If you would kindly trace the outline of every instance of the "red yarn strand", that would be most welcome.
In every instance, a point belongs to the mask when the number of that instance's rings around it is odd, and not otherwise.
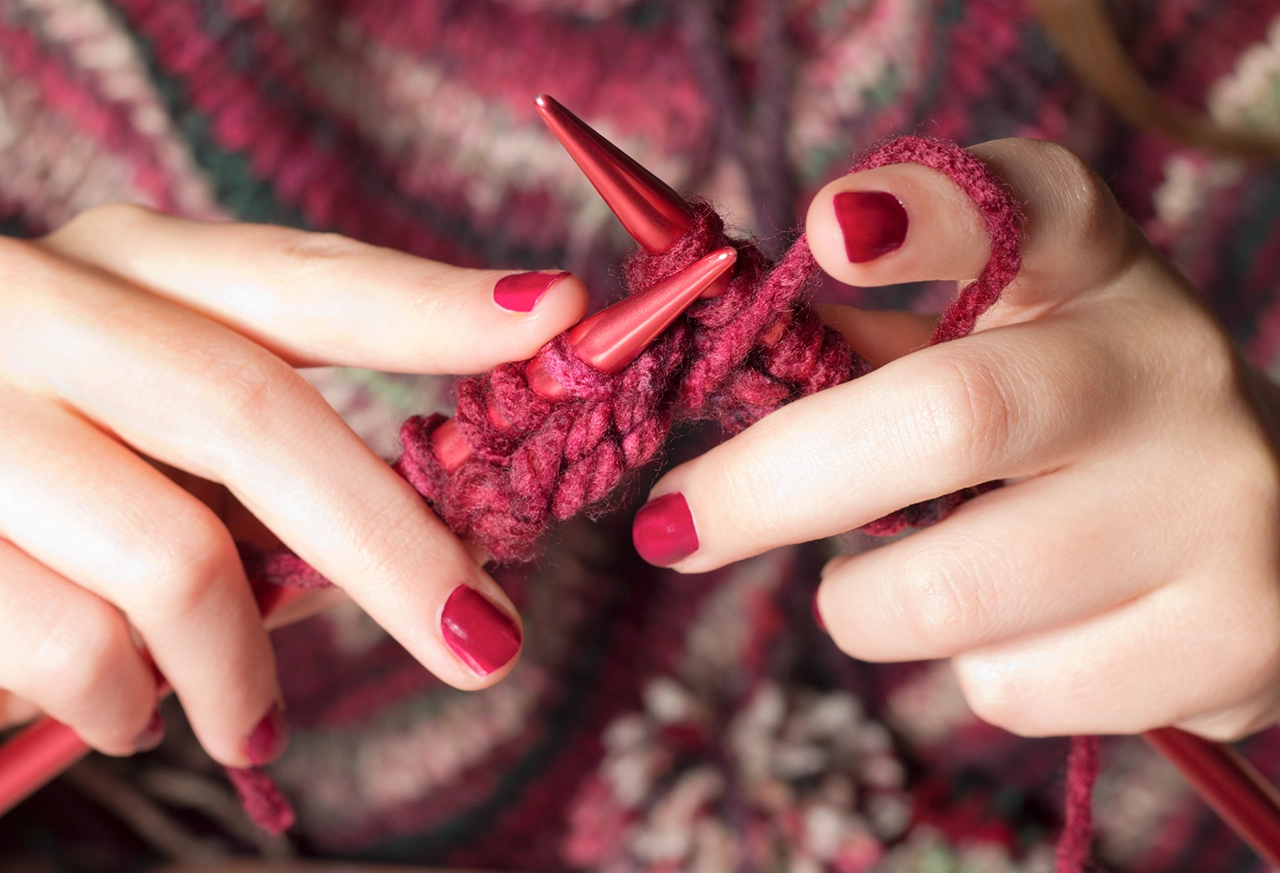
[[[1084,873],[1089,862],[1093,835],[1092,790],[1100,771],[1100,740],[1097,736],[1072,737],[1068,761],[1064,826],[1057,845],[1056,873]]]
[[[626,264],[626,283],[632,291],[652,286],[726,244],[739,251],[736,273],[723,295],[699,302],[619,374],[601,374],[572,355],[565,334],[546,344],[536,356],[543,370],[567,390],[567,397],[552,402],[536,394],[525,379],[525,364],[508,364],[459,382],[454,423],[475,452],[457,468],[448,472],[434,453],[432,434],[446,419],[440,415],[412,417],[400,429],[404,452],[394,466],[459,537],[479,545],[499,562],[522,562],[536,557],[538,541],[554,521],[608,510],[627,474],[656,459],[674,423],[713,419],[728,433],[738,432],[784,404],[865,374],[870,366],[849,348],[840,334],[822,323],[805,299],[821,273],[803,235],[775,265],[753,243],[728,238],[721,217],[706,202],[696,201],[693,226],[671,249],[658,255],[638,250]],[[976,280],[966,285],[943,313],[932,343],[965,337],[1018,272],[1022,213],[1005,188],[970,154],[956,144],[913,135],[890,141],[856,163],[854,171],[910,161],[934,168],[955,181],[981,210],[991,239],[992,258]],[[989,483],[912,506],[865,526],[870,533],[886,534],[939,521],[962,502],[997,485]],[[255,584],[313,587],[327,583],[298,558],[245,551],[246,567]],[[258,798],[254,790],[273,788],[264,774],[234,777],[251,816],[274,828],[282,821],[279,793]]]

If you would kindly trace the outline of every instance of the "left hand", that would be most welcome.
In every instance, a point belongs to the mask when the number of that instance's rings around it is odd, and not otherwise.
[[[833,309],[826,316],[877,369],[866,376],[794,403],[659,480],[637,522],[637,543],[645,557],[683,572],[704,572],[777,546],[845,532],[907,505],[990,480],[1007,484],[966,504],[942,523],[863,554],[837,558],[825,568],[816,603],[836,643],[851,656],[874,661],[951,658],[967,700],[981,718],[1023,735],[1132,733],[1171,724],[1219,739],[1239,737],[1280,719],[1280,479],[1277,456],[1280,391],[1244,361],[1184,278],[1161,257],[1083,162],[1060,146],[1008,139],[972,148],[1025,206],[1028,220],[1021,273],[969,337],[925,348],[932,322],[909,314]],[[845,283],[867,286],[931,279],[973,279],[990,251],[977,210],[948,178],[919,165],[896,165],[845,176],[820,191],[807,214],[809,241],[822,268]],[[863,250],[872,257],[852,262],[832,202],[837,193],[854,191],[892,193],[910,219],[897,248]]]

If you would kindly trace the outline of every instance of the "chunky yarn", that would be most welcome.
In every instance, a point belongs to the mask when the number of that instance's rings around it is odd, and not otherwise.
[[[656,459],[674,424],[713,420],[729,433],[738,432],[784,404],[868,373],[870,366],[847,346],[841,334],[823,324],[806,300],[821,272],[803,235],[775,265],[753,243],[728,238],[722,219],[707,202],[695,201],[692,229],[661,255],[639,251],[625,264],[628,289],[647,288],[728,244],[738,250],[737,269],[723,294],[700,302],[618,374],[601,374],[572,355],[565,333],[545,345],[536,356],[545,371],[566,389],[565,397],[551,401],[535,393],[526,378],[526,363],[506,364],[458,383],[455,424],[474,452],[451,472],[436,457],[431,436],[447,419],[439,414],[409,418],[400,430],[404,453],[394,466],[458,536],[484,548],[498,562],[524,562],[535,557],[539,540],[551,523],[585,512],[604,513],[627,474]],[[991,258],[976,280],[964,286],[942,315],[930,343],[965,337],[1019,272],[1022,213],[1017,203],[977,159],[957,145],[919,135],[890,140],[854,164],[853,171],[912,161],[939,170],[959,185],[980,210],[991,241]],[[313,588],[326,582],[297,557],[245,549],[246,570],[254,583]],[[987,483],[905,508],[864,527],[879,536],[939,521],[965,500],[999,484]],[[249,814],[269,830],[278,830],[291,818],[282,809],[283,800],[258,773],[232,775]]]
[[[639,251],[626,265],[627,286],[634,291],[673,275],[720,246],[733,245],[739,253],[737,270],[725,293],[689,308],[687,316],[616,376],[599,373],[573,356],[563,334],[538,351],[539,362],[568,392],[555,402],[536,395],[525,378],[525,364],[508,364],[458,383],[455,425],[476,452],[450,474],[432,450],[431,434],[447,419],[440,415],[411,418],[400,431],[405,453],[395,466],[458,535],[479,545],[500,562],[526,561],[535,556],[538,539],[552,521],[604,510],[628,472],[653,461],[676,423],[711,419],[733,434],[786,403],[867,373],[870,366],[850,350],[839,333],[823,324],[804,299],[821,273],[802,235],[777,264],[771,264],[754,244],[727,237],[721,218],[704,202],[696,202],[693,227],[671,250],[657,255]],[[932,342],[964,337],[1018,272],[1021,217],[1018,206],[982,164],[959,146],[916,135],[889,141],[856,164],[854,171],[903,162],[922,163],[951,177],[980,208],[992,241],[992,257],[978,279],[966,286],[943,314]],[[910,507],[868,525],[867,531],[881,535],[940,520],[962,501],[990,487],[981,486]]]

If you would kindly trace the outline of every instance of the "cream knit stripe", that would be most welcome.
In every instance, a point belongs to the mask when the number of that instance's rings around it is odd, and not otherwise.
[[[15,77],[0,58],[0,179],[6,180],[0,194],[6,212],[19,212],[34,229],[54,229],[87,208],[106,203],[123,201],[152,205],[152,200],[134,184],[136,168],[98,142],[79,133],[70,121],[46,110],[38,85],[25,78]]]
[[[185,141],[178,135],[135,45],[118,20],[101,0],[13,0],[31,14],[42,37],[63,47],[73,67],[91,82],[98,93],[114,104],[148,145],[151,158],[164,175],[163,185],[177,211],[192,218],[223,219],[227,214],[216,204],[210,181],[197,166]]]
[[[398,168],[397,182],[404,193],[429,201],[462,199],[476,226],[492,226],[511,194],[544,191],[565,207],[569,252],[585,251],[597,242],[598,233],[617,230],[605,205],[555,140],[530,111],[526,120],[516,119],[502,102],[488,99],[464,84],[450,80],[444,70],[416,56],[390,48],[369,37],[355,21],[346,20],[335,26],[341,44],[336,47],[308,38],[310,7],[295,0],[267,0],[267,13],[312,86],[330,103],[330,108],[380,149],[389,164]],[[657,152],[645,139],[617,135],[607,120],[586,118],[590,124],[678,190],[687,182],[690,170],[686,160]]]

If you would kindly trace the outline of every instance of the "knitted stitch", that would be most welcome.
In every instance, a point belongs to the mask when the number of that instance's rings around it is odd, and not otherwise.
[[[501,562],[529,560],[552,518],[564,519],[606,506],[625,475],[656,457],[675,422],[712,419],[733,434],[787,402],[865,374],[870,368],[802,299],[821,273],[803,234],[773,269],[755,245],[729,239],[715,210],[700,200],[691,229],[666,253],[635,253],[626,266],[628,286],[642,289],[672,276],[715,249],[731,243],[739,250],[739,266],[726,292],[689,308],[687,324],[674,326],[617,375],[601,374],[572,355],[565,332],[547,344],[536,356],[547,372],[569,392],[564,400],[546,400],[535,393],[525,378],[525,364],[507,364],[459,383],[456,424],[475,453],[451,473],[439,462],[430,438],[445,416],[413,417],[401,429],[405,452],[394,468],[418,490],[457,535],[480,545]],[[956,144],[913,135],[887,142],[856,163],[854,171],[910,161],[941,171],[958,184],[980,209],[991,239],[991,260],[944,311],[931,344],[965,336],[1019,271],[1022,216],[1018,205],[978,160]],[[297,557],[245,549],[246,571],[255,583],[307,588],[328,584]],[[881,535],[940,520],[963,501],[993,486],[983,485],[912,506],[866,525],[867,531]],[[286,820],[275,797],[254,799],[254,780],[230,771],[252,819],[272,831]]]
[[[476,452],[455,471],[448,473],[434,453],[430,435],[446,420],[441,414],[410,419],[400,432],[405,451],[395,468],[424,496],[455,533],[482,546],[500,562],[532,559],[538,539],[551,520],[604,509],[627,473],[653,460],[676,422],[711,419],[734,434],[785,403],[865,374],[871,368],[802,300],[821,274],[803,235],[775,266],[753,244],[727,237],[722,219],[705,203],[699,201],[691,230],[671,249],[661,254],[635,253],[626,266],[628,287],[642,289],[670,277],[720,246],[733,245],[739,251],[738,268],[725,294],[689,308],[687,323],[673,328],[617,375],[601,374],[574,357],[563,334],[538,351],[537,360],[569,393],[563,400],[545,400],[525,380],[525,364],[509,364],[459,383],[456,426]],[[854,171],[910,161],[934,168],[955,181],[980,209],[991,238],[992,257],[977,279],[965,287],[942,316],[931,343],[964,337],[1018,272],[1021,215],[1017,204],[976,159],[956,145],[912,135],[882,145],[856,164]],[[961,502],[991,486],[982,486],[916,505],[869,524],[867,531],[881,535],[940,520]]]

